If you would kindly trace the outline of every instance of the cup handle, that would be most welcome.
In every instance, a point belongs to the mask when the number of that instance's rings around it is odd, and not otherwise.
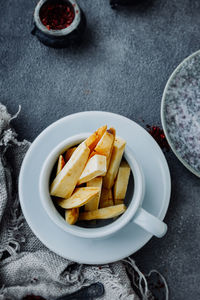
[[[163,237],[166,234],[167,230],[167,225],[163,222],[154,216],[147,212],[147,211],[140,207],[136,213],[136,214],[132,220],[135,223],[141,227],[145,230],[159,238]]]

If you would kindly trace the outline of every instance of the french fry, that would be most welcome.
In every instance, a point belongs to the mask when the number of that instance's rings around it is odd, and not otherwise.
[[[108,200],[114,201],[113,200],[112,190],[111,189],[107,189],[108,191]]]
[[[103,204],[108,202],[108,190],[104,188],[102,188],[100,200],[99,205],[100,208],[106,207],[106,205],[105,205]],[[108,206],[110,205],[107,205],[107,207]]]
[[[105,132],[100,140],[96,146],[94,150],[95,151],[91,153],[91,157],[95,155],[96,154],[105,155],[107,159],[107,166],[108,168],[111,156],[116,133],[114,128],[110,128]]]
[[[80,213],[79,218],[79,220],[88,220],[103,219],[107,219],[116,217],[125,212],[126,208],[127,207],[123,204],[119,205],[103,208],[97,210],[85,212]]]
[[[86,145],[90,148],[90,151],[93,151],[100,139],[101,139],[107,128],[107,125],[106,125],[104,126],[103,126],[97,129],[97,131],[96,131],[90,136],[85,140]]]
[[[120,163],[122,158],[126,143],[123,139],[116,137],[114,143],[111,158],[108,170],[103,180],[103,185],[104,187],[109,189],[112,188],[115,179],[119,168]]]
[[[71,157],[73,153],[76,149],[78,147],[74,147],[70,148],[66,151],[65,156],[65,161],[67,162]]]
[[[127,162],[123,161],[122,162],[120,165],[120,167],[117,176],[114,186],[113,192],[114,194],[114,198],[116,202],[117,198],[119,200],[121,200],[125,198],[126,193],[128,185],[130,174],[130,168]]]
[[[92,200],[85,204],[85,211],[88,211],[97,210],[99,206],[99,202],[101,193],[102,183],[103,180],[102,177],[97,177],[87,182],[86,186],[89,187],[98,187],[100,190],[99,194],[97,194],[97,196]]]
[[[71,225],[75,224],[77,222],[79,215],[79,208],[73,208],[71,209],[67,209],[65,212],[65,218],[66,222],[70,224]]]
[[[124,200],[118,199],[114,199],[114,205],[117,205],[125,203],[124,202]]]
[[[69,160],[64,167],[60,172],[55,178],[52,183],[50,189],[50,195],[65,198],[69,198],[71,195],[74,189],[83,170],[88,159],[90,153],[90,149],[87,147],[85,143],[81,143],[74,152]]]
[[[106,161],[106,157],[103,155],[96,155],[89,159],[79,179],[77,183],[79,186],[79,184],[87,182],[94,178],[98,176],[103,176],[106,174],[107,168]]]
[[[109,189],[102,188],[102,190],[100,200],[99,206],[100,208],[104,208],[107,207],[112,206],[114,205],[113,200],[112,191],[113,190]]]
[[[68,209],[80,207],[86,204],[88,201],[93,200],[100,191],[100,189],[96,187],[84,187],[82,188],[76,188],[72,196],[66,199],[58,199],[57,201],[58,205],[62,207],[63,208]]]
[[[98,153],[94,151],[90,154],[89,159],[93,157],[94,155],[98,154]]]
[[[58,160],[57,169],[56,175],[58,175],[63,168],[65,164],[65,161],[62,155],[60,155]]]

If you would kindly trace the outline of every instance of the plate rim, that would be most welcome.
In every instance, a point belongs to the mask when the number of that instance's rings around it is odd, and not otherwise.
[[[116,259],[111,260],[107,258],[102,261],[92,262],[85,259],[84,260],[80,259],[74,259],[74,257],[70,257],[70,255],[64,256],[62,252],[54,247],[49,246],[48,241],[40,237],[40,234],[37,229],[35,229],[32,221],[26,209],[24,204],[22,193],[22,189],[23,173],[26,165],[29,160],[29,156],[32,152],[33,148],[41,139],[46,132],[55,126],[59,123],[67,119],[73,118],[79,116],[80,114],[97,113],[105,113],[111,116],[119,117],[125,120],[126,122],[133,123],[141,129],[148,135],[148,132],[144,128],[134,121],[122,115],[106,111],[101,111],[92,110],[88,111],[79,112],[62,117],[45,128],[35,139],[28,150],[25,156],[21,166],[18,186],[20,198],[20,202],[24,216],[31,229],[38,239],[50,250],[64,258],[80,263],[89,264],[95,264],[97,265],[102,264],[111,263],[115,262],[135,253],[147,244],[154,235],[149,234],[142,246],[137,246],[135,251],[125,255],[120,256]],[[149,135],[152,139],[152,140],[157,146],[159,150],[165,169],[165,177],[167,178],[166,185],[168,189],[168,194],[165,200],[162,210],[157,217],[162,221],[165,217],[169,206],[171,195],[171,179],[169,167],[166,159],[162,151],[154,139]],[[69,236],[70,234],[65,233]]]
[[[167,140],[173,152],[179,160],[189,171],[195,175],[200,178],[200,172],[197,171],[186,162],[180,155],[175,148],[175,147],[169,134],[168,135],[167,127],[166,123],[164,110],[166,94],[171,81],[175,76],[180,69],[182,68],[183,64],[195,56],[199,54],[200,54],[200,50],[197,50],[197,51],[188,56],[184,59],[179,64],[174,70],[168,79],[164,89],[161,101],[161,112],[160,110],[161,117],[161,121],[164,132]]]

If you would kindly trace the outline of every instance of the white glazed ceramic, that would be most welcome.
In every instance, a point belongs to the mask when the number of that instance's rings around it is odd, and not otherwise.
[[[168,166],[165,158],[161,150],[155,141],[147,132],[147,131],[131,120],[120,115],[107,112],[93,111],[77,113],[63,118],[48,127],[38,136],[29,149],[22,164],[19,180],[19,189],[20,203],[25,217],[31,229],[46,247],[63,257],[80,263],[91,264],[103,264],[117,261],[134,253],[146,244],[151,239],[152,235],[133,222],[130,222],[119,231],[107,238],[103,239],[88,239],[77,237],[66,232],[54,223],[50,218],[41,204],[39,189],[39,179],[44,162],[51,151],[64,140],[81,132],[91,132],[104,124],[115,127],[118,135],[124,137],[135,158],[143,170],[145,181],[145,193],[142,207],[150,213],[161,220],[163,220],[167,211],[169,203],[171,190],[171,181]]]
[[[167,232],[167,225],[157,218],[156,218],[140,207],[142,203],[145,191],[145,186],[144,177],[141,169],[136,160],[132,154],[130,149],[126,146],[124,155],[131,169],[134,179],[134,190],[132,199],[129,200],[129,205],[125,213],[108,225],[103,226],[99,228],[86,228],[74,225],[69,225],[56,209],[49,193],[49,183],[52,170],[60,154],[66,151],[67,149],[80,143],[88,137],[92,133],[83,133],[71,137],[61,142],[48,156],[43,165],[39,182],[40,198],[45,209],[52,221],[65,231],[76,236],[84,238],[103,238],[115,233],[122,228],[129,222],[132,221],[139,225],[152,234],[161,237]]]

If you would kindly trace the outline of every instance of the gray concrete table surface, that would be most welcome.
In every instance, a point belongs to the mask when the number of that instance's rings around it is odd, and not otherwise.
[[[104,110],[121,114],[137,122],[144,127],[147,124],[160,124],[160,106],[162,94],[167,80],[174,69],[182,60],[200,47],[200,1],[181,0],[153,1],[135,8],[126,7],[115,10],[110,9],[108,0],[96,1],[92,0],[78,1],[87,16],[88,26],[82,46],[75,49],[56,50],[45,47],[34,37],[30,34],[33,11],[36,4],[36,0],[9,0],[0,2],[0,101],[6,105],[11,113],[15,113],[18,109],[18,105],[22,104],[22,110],[19,117],[13,123],[21,139],[25,138],[31,141],[47,126],[61,117],[80,111],[95,110]],[[196,300],[200,299],[200,221],[199,180],[182,165],[171,151],[166,157],[168,161],[172,179],[172,194],[169,209],[165,220],[170,228],[167,234],[163,239],[153,238],[146,246],[133,256],[142,271],[147,272],[153,268],[158,269],[167,279],[170,290],[170,299],[178,300],[189,299]]]

